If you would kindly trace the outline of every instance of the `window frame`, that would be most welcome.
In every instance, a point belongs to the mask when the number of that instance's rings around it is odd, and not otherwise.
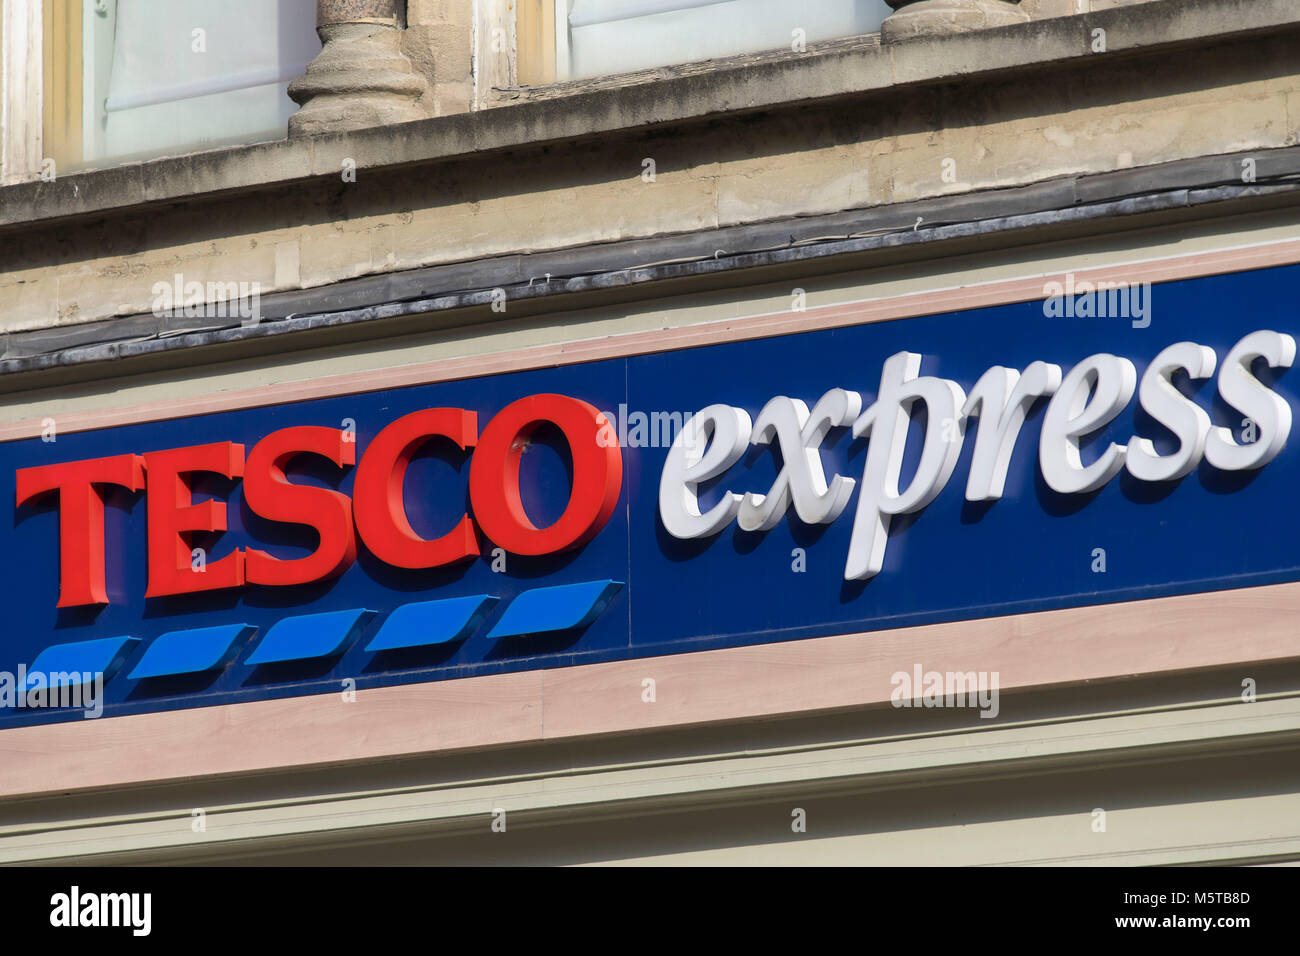
[[[54,159],[56,172],[73,165],[83,156],[83,133],[85,122],[83,112],[85,79],[83,73],[83,22],[84,4],[73,0],[50,0],[42,4],[41,95],[42,163],[45,158]]]
[[[83,51],[85,4],[79,0],[0,0],[0,186],[34,181],[48,175],[57,176],[82,164],[86,143],[84,55]],[[91,168],[107,169],[156,157],[144,155],[119,159],[108,158]],[[230,146],[256,145],[257,140]],[[55,163],[47,175],[46,163]]]
[[[479,23],[478,62],[485,67],[482,77],[476,72],[476,108],[498,105],[502,91],[549,87],[562,84],[591,82],[620,74],[606,74],[599,77],[571,77],[568,23],[574,0],[473,0],[480,9]],[[482,39],[504,22],[509,22],[510,55],[507,66],[492,62]],[[709,58],[670,64],[675,67],[686,67],[693,63],[705,63],[715,58]],[[706,5],[702,3],[683,3],[672,10]],[[853,35],[880,35],[878,30]],[[485,6],[490,13],[486,19],[481,15]],[[752,54],[776,52],[765,50],[750,51]],[[645,71],[633,69],[628,76]]]
[[[516,33],[517,67],[520,85],[547,85],[557,82],[561,65],[557,40],[559,33],[559,10],[568,5],[562,0],[516,0]]]
[[[44,17],[42,0],[0,0],[0,91],[0,174],[0,186],[30,181],[39,177],[44,156]]]

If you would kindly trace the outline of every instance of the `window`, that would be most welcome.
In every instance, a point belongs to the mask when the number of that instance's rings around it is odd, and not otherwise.
[[[612,74],[766,50],[789,49],[800,39],[806,43],[879,31],[883,19],[892,12],[883,0],[519,0],[516,29],[520,83],[531,85]]]
[[[4,0],[4,77],[12,86],[4,95],[6,182],[36,176],[45,160],[54,159],[58,173],[222,146],[284,138],[288,117],[298,108],[286,95],[288,81],[301,74],[319,51],[314,0]],[[13,139],[37,134],[38,142],[25,149]]]

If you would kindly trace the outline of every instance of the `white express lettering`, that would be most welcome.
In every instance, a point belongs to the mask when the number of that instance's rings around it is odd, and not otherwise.
[[[1062,374],[1059,366],[1035,361],[1021,374],[1012,369],[996,366],[986,371],[973,388],[962,410],[962,416],[968,418],[978,412],[978,425],[965,498],[973,502],[999,500],[1004,493],[1005,481],[1016,442],[1029,409],[1037,398],[1054,394],[1061,384]]]
[[[845,570],[845,580],[866,579],[880,572],[892,516],[918,511],[930,503],[943,488],[954,469],[962,447],[962,436],[958,413],[966,398],[963,390],[953,382],[929,376],[918,377],[921,355],[903,351],[885,360],[877,400],[853,423],[853,437],[870,435],[863,477]],[[927,423],[919,464],[908,487],[900,492],[898,483],[913,407],[918,400],[926,403]],[[955,423],[955,435],[943,435],[942,422]]]
[[[1136,386],[1136,371],[1131,361],[1108,354],[1099,354],[1087,357],[1071,370],[1049,404],[1043,418],[1039,448],[1040,469],[1049,487],[1061,494],[1087,493],[1102,487],[1123,468],[1127,448],[1111,443],[1092,465],[1082,466],[1078,439],[1099,429],[1113,420],[1131,399]]]
[[[723,404],[710,405],[689,419],[670,450],[661,475],[658,510],[665,529],[678,539],[699,539],[718,534],[736,518],[744,531],[767,531],[793,506],[805,524],[830,524],[845,510],[856,484],[858,497],[844,574],[846,580],[868,579],[881,571],[892,516],[921,511],[944,489],[959,459],[970,417],[978,422],[965,498],[973,503],[1001,499],[1017,439],[1033,402],[1050,396],[1041,427],[1038,462],[1046,484],[1061,495],[1096,492],[1126,467],[1138,481],[1172,481],[1191,473],[1203,458],[1213,467],[1230,472],[1263,467],[1284,449],[1293,421],[1289,404],[1256,377],[1251,367],[1262,358],[1271,368],[1289,368],[1297,348],[1292,336],[1265,330],[1248,334],[1233,347],[1218,372],[1219,397],[1253,423],[1258,440],[1238,445],[1230,428],[1211,426],[1208,414],[1174,386],[1173,377],[1183,372],[1193,381],[1213,376],[1217,359],[1211,348],[1184,341],[1163,349],[1145,370],[1139,392],[1136,369],[1130,360],[1105,353],[1086,357],[1063,377],[1059,366],[1034,361],[1021,373],[998,365],[985,371],[968,396],[956,382],[920,374],[921,355],[904,351],[885,360],[876,400],[861,414],[861,395],[844,389],[830,389],[810,411],[801,400],[777,395],[762,408],[755,428],[746,410]],[[723,492],[718,503],[703,513],[699,505],[699,485],[722,477],[743,458],[748,444],[768,445],[776,438],[783,465],[767,494]],[[1151,440],[1135,435],[1125,444],[1109,443],[1091,464],[1083,465],[1079,441],[1114,421],[1137,390],[1141,407],[1179,440],[1178,450],[1160,455]],[[835,474],[828,481],[819,451],[831,428],[851,426],[853,437],[869,437],[861,482]],[[924,403],[925,417],[919,462],[907,487],[899,489],[905,446],[918,403]]]
[[[808,524],[831,523],[842,513],[850,500],[855,483],[853,479],[836,475],[827,483],[819,451],[820,447],[832,427],[847,427],[858,417],[863,403],[860,394],[836,388],[829,391],[817,402],[811,413],[803,401],[780,396],[769,401],[760,412],[754,426],[752,440],[754,444],[769,444],[773,436],[777,438],[783,465],[768,494],[749,493],[744,496],[737,518],[739,526],[745,531],[765,531],[775,526],[793,503],[798,518]]]
[[[1135,478],[1150,482],[1176,480],[1192,472],[1200,463],[1211,426],[1208,414],[1180,392],[1172,383],[1173,374],[1183,370],[1191,380],[1208,379],[1215,371],[1217,359],[1213,349],[1190,342],[1180,342],[1161,351],[1147,368],[1139,387],[1139,401],[1142,408],[1154,419],[1174,434],[1180,443],[1177,451],[1167,455],[1158,455],[1152,440],[1134,435],[1127,446],[1126,467]]]
[[[701,410],[688,421],[671,445],[661,476],[659,499],[660,516],[666,530],[679,539],[692,539],[708,537],[720,532],[733,520],[741,505],[742,495],[725,491],[721,501],[706,513],[701,513],[698,498],[698,485],[723,474],[742,457],[749,443],[752,427],[750,416],[746,411],[723,404],[715,404]]]
[[[1219,395],[1232,407],[1255,423],[1259,435],[1254,443],[1237,445],[1230,428],[1212,428],[1206,442],[1205,457],[1212,466],[1227,471],[1247,470],[1261,467],[1274,459],[1285,445],[1292,425],[1292,413],[1288,403],[1257,380],[1251,372],[1251,364],[1261,357],[1273,368],[1289,368],[1295,359],[1296,343],[1292,336],[1264,330],[1252,333],[1237,343],[1225,359],[1218,381]]]

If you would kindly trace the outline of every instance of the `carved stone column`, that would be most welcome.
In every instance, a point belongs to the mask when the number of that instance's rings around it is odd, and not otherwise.
[[[882,40],[889,42],[913,37],[952,34],[1025,22],[1030,18],[1018,5],[1020,0],[884,0],[895,12],[884,20],[882,28]]]
[[[317,0],[317,31],[324,46],[305,73],[288,84],[289,96],[302,107],[288,121],[289,136],[329,133],[391,124],[426,118],[430,113],[416,102],[429,89],[426,79],[414,69],[399,47],[401,28],[398,17],[400,0]]]

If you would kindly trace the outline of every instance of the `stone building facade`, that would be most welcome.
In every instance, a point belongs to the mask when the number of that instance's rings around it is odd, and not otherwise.
[[[277,137],[96,159],[89,145],[100,91],[88,77],[96,4],[3,0],[0,150],[0,441],[11,444],[147,423],[873,322],[891,322],[1041,300],[1058,278],[1158,284],[1300,263],[1300,8],[1291,0],[909,0],[841,4],[845,20],[774,26],[784,41],[736,51],[691,19],[678,28],[718,47],[645,45],[651,27],[604,4],[544,0],[328,0],[281,7],[283,29],[313,51],[304,73],[276,78],[286,121]],[[736,646],[361,688],[345,708],[336,690],[0,728],[0,860],[77,862],[1268,863],[1300,860],[1300,646],[1293,625],[1300,585],[1283,577],[1218,587]],[[892,707],[889,676],[956,650],[971,650],[959,667],[1002,673],[999,716]],[[726,4],[646,2],[640,19],[715,15]],[[647,66],[580,76],[600,55]],[[104,109],[123,104],[152,102],[109,83]],[[1177,336],[1158,314],[1147,359]],[[211,57],[218,31],[195,20]],[[121,37],[130,0],[115,5]]]

